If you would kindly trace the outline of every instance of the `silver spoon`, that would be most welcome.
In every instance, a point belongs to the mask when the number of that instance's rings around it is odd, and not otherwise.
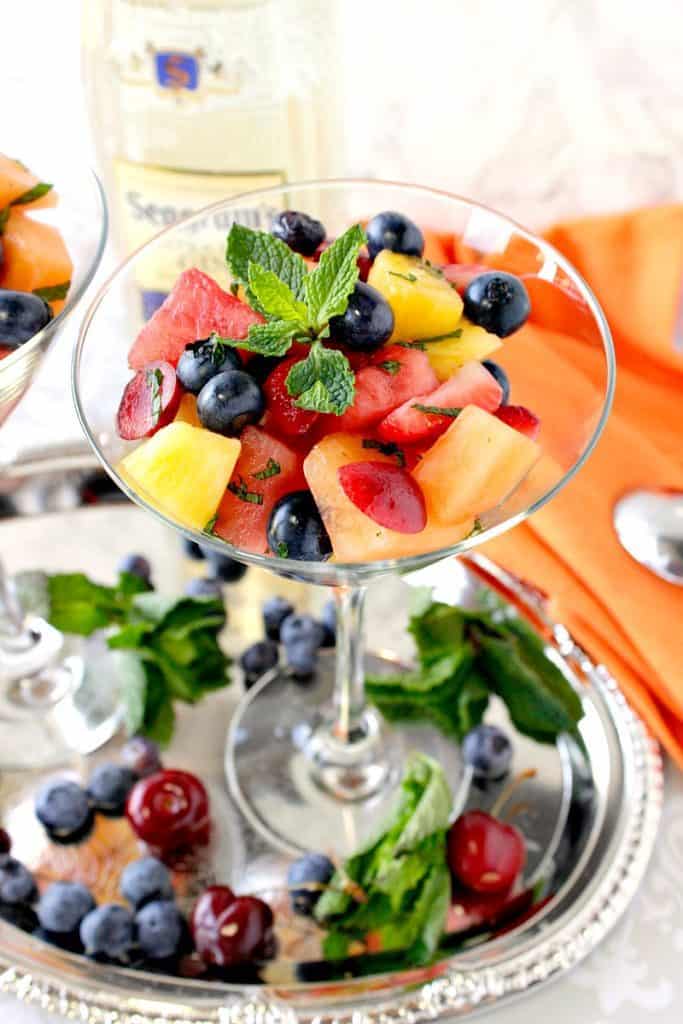
[[[613,510],[613,523],[620,543],[632,557],[659,577],[671,583],[683,586],[683,492],[662,488],[657,490],[637,489],[629,492],[616,503]]]

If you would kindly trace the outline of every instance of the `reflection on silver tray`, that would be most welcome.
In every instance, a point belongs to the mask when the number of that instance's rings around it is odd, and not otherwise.
[[[262,974],[233,983],[183,979],[98,965],[48,946],[5,923],[0,923],[0,988],[30,1003],[94,1024],[154,1024],[184,1021],[246,1024],[312,1021],[358,1024],[412,1024],[438,1016],[460,1016],[526,992],[571,968],[599,943],[629,904],[641,879],[654,844],[661,807],[661,763],[657,747],[627,705],[614,680],[575,645],[565,628],[548,620],[540,596],[481,557],[467,560],[467,570],[451,562],[432,571],[449,598],[459,601],[477,591],[481,579],[515,601],[546,638],[558,662],[582,693],[585,711],[581,732],[589,754],[587,760],[573,742],[562,739],[556,748],[544,747],[518,736],[515,741],[515,772],[533,765],[539,773],[524,796],[536,812],[523,821],[525,835],[532,840],[525,885],[551,877],[550,898],[535,905],[535,913],[510,920],[495,933],[474,936],[454,952],[444,949],[440,960],[428,968],[379,970],[379,961],[360,957],[337,968],[316,960],[308,947],[286,946],[278,960],[263,967]],[[269,848],[232,805],[223,785],[220,761],[202,775],[208,783],[219,828],[209,866],[201,874],[247,889],[285,872],[282,854]],[[17,835],[17,854],[33,864],[45,857],[44,841],[31,822],[31,793],[38,781],[25,776],[3,779],[2,811]],[[170,748],[168,764],[191,768],[195,760],[186,743]],[[202,735],[202,722],[217,711],[210,701],[192,711],[193,735]],[[470,792],[470,803],[489,807],[495,793]],[[121,832],[123,860],[136,856]],[[188,883],[188,900],[198,879]],[[295,690],[286,703],[296,703]],[[308,963],[299,962],[304,949]]]

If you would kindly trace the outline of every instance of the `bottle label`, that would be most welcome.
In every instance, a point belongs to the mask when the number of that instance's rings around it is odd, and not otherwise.
[[[198,210],[240,193],[276,186],[284,183],[284,173],[242,175],[210,174],[169,170],[115,160],[117,218],[123,246],[130,252],[164,229],[173,225]],[[234,219],[256,229],[266,230],[278,204],[254,204],[245,199],[245,205],[228,210],[207,211],[205,216],[188,226],[187,230],[173,233],[136,262],[136,277],[140,287],[144,314],[147,318],[163,300],[182,270],[194,265],[213,276],[222,286],[227,287],[229,279],[225,261],[225,237]]]

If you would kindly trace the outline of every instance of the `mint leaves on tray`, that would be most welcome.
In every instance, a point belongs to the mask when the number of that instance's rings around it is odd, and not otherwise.
[[[49,621],[63,632],[87,636],[101,629],[109,630],[108,645],[113,650],[128,652],[129,658],[120,660],[121,694],[127,731],[131,734],[141,732],[163,745],[171,739],[175,719],[173,705],[175,699],[194,704],[207,693],[229,684],[228,670],[230,662],[218,644],[218,636],[225,624],[225,609],[221,600],[213,598],[163,598],[135,575],[122,572],[114,588],[96,584],[82,573],[53,575],[48,577]]]
[[[388,720],[427,720],[447,735],[460,739],[483,718],[491,694],[497,694],[506,705],[514,726],[522,733],[542,742],[553,743],[562,732],[577,736],[577,725],[583,713],[580,699],[562,672],[546,653],[543,642],[531,626],[515,614],[512,608],[499,602],[489,602],[489,607],[478,610],[469,610],[434,601],[430,597],[412,614],[408,628],[415,641],[419,666],[413,670],[389,675],[373,675],[366,678],[366,695]]]
[[[450,899],[450,877],[446,862],[446,835],[453,799],[441,766],[424,755],[412,754],[407,763],[396,806],[376,837],[348,859],[335,874],[316,905],[315,918],[327,932],[324,942],[324,955],[330,959],[341,959],[353,953],[355,944],[372,938],[373,946],[383,952],[400,950],[410,964],[428,963],[434,953],[444,930]]]
[[[359,275],[357,260],[361,248],[366,242],[365,233],[359,225],[352,226],[323,252],[317,266],[309,273],[302,257],[273,235],[234,223],[228,235],[226,256],[234,281],[244,286],[248,303],[266,318],[267,323],[251,325],[246,339],[230,339],[213,335],[214,341],[268,356],[284,357],[294,343],[310,344],[308,355],[291,369],[285,384],[298,406],[307,410],[340,415],[353,403],[355,392],[355,377],[346,356],[336,350],[325,347],[322,340],[328,335],[329,319],[344,313]]]

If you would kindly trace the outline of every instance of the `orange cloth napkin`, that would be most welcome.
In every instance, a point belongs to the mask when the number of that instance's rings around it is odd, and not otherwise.
[[[632,487],[664,485],[683,488],[683,350],[673,346],[683,280],[683,206],[668,206],[619,215],[585,219],[555,226],[546,237],[569,258],[592,286],[610,324],[617,354],[617,387],[611,416],[595,451],[586,464],[558,496],[523,525],[486,545],[484,552],[512,572],[542,588],[552,597],[552,610],[587,650],[613,673],[631,703],[682,769],[683,765],[683,589],[660,580],[637,563],[620,547],[612,526],[612,509],[616,500]],[[561,359],[572,378],[572,388],[564,390],[564,402],[576,403],[577,417],[589,390],[604,379],[601,354],[585,341],[530,324],[505,346],[512,359],[534,359],[534,378],[543,389],[541,404],[563,400],[563,384],[556,360]],[[538,346],[538,331],[544,331],[544,345]]]

